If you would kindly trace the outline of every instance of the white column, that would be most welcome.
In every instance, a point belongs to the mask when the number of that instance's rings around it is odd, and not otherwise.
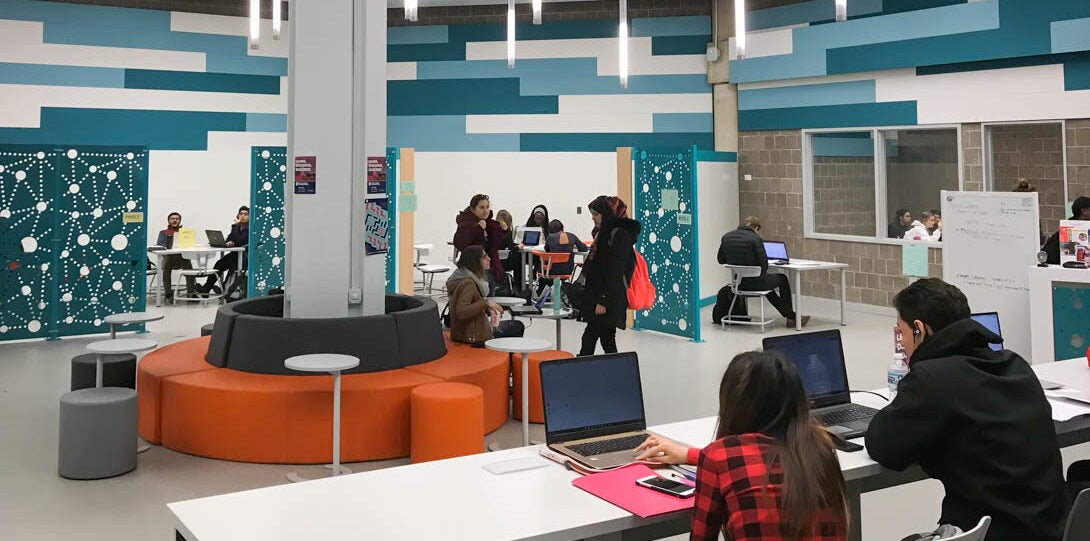
[[[287,235],[286,280],[287,299],[286,314],[291,317],[333,317],[381,313],[384,309],[385,256],[364,257],[363,236],[366,156],[385,156],[386,102],[385,70],[386,52],[386,4],[361,0],[324,0],[320,2],[290,2],[291,43],[289,65],[288,181],[285,207]],[[294,194],[292,165],[296,156],[316,156],[316,194]]]

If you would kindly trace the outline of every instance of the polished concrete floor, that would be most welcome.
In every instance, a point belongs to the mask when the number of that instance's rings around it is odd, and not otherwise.
[[[313,478],[328,473],[319,466],[282,466],[235,463],[194,457],[155,446],[140,456],[136,471],[114,479],[95,481],[69,481],[56,476],[58,397],[69,389],[69,359],[99,337],[78,337],[49,342],[0,343],[0,538],[24,541],[64,539],[99,540],[173,540],[172,516],[165,505],[170,502],[286,483],[285,474],[294,471]],[[639,351],[648,422],[657,424],[716,414],[718,381],[730,359],[737,353],[758,347],[763,336],[788,332],[782,325],[764,335],[751,328],[725,328],[704,324],[702,344],[654,333],[626,331],[619,334],[620,348]],[[907,534],[932,528],[941,502],[942,488],[937,482],[927,481],[864,495],[862,520],[865,540],[899,540]],[[883,386],[892,345],[893,316],[886,310],[848,311],[848,325],[842,328],[852,389],[869,389]],[[162,345],[199,335],[200,326],[213,320],[215,307],[190,306],[164,308],[166,319],[148,325],[147,337]],[[815,300],[807,309],[815,315],[811,329],[836,328],[836,304]],[[515,446],[521,439],[520,425],[512,422],[488,436],[486,441]],[[582,324],[565,320],[562,334],[564,350],[577,350]],[[538,321],[528,329],[528,335],[555,341],[555,327],[552,321]],[[403,459],[349,465],[358,472],[408,463]],[[1085,445],[1064,451],[1065,463],[1077,458],[1090,458],[1090,446]],[[532,436],[543,438],[541,425],[532,425]],[[704,309],[703,320],[710,320],[710,308]],[[366,521],[366,510],[361,510],[360,521]]]

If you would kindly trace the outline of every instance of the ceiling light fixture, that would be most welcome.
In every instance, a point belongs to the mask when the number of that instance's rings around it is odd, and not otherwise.
[[[847,20],[847,0],[835,0],[835,20],[839,22]]]
[[[542,24],[542,0],[532,0],[533,22],[536,26]]]
[[[282,4],[281,0],[273,0],[272,11],[272,22],[273,40],[280,40],[282,12]]]
[[[419,4],[418,0],[404,0],[404,13],[406,20],[413,22],[418,22],[418,8]]]
[[[628,73],[629,69],[628,48],[628,37],[627,0],[619,0],[619,27],[618,31],[619,53],[619,75],[621,87],[627,89],[628,85]]]
[[[250,33],[249,40],[251,49],[258,49],[259,45],[260,27],[260,0],[250,0]]]
[[[746,42],[745,0],[734,0],[735,8],[735,46],[736,58],[740,59],[744,58]]]
[[[507,51],[508,67],[513,69],[515,62],[515,48],[516,28],[515,5],[515,0],[508,0],[507,27]]]

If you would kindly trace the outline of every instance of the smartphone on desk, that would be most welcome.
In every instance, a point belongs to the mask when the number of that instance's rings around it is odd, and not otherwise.
[[[692,497],[695,493],[695,487],[673,480],[664,478],[656,475],[654,475],[638,479],[634,482],[638,485],[680,498],[687,498]]]

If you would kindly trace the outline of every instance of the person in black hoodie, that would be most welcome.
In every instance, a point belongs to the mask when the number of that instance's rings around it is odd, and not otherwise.
[[[627,206],[620,198],[602,195],[588,204],[595,226],[595,240],[584,263],[585,288],[580,320],[586,322],[579,356],[593,355],[599,340],[605,353],[617,353],[616,329],[626,329],[627,311],[627,299],[626,284],[631,278],[635,266],[634,245],[641,229],[640,223],[627,217]]]
[[[739,288],[744,291],[759,291],[770,290],[766,297],[781,315],[786,318],[788,327],[796,327],[796,314],[793,309],[790,284],[786,276],[782,274],[768,274],[768,261],[762,238],[758,234],[761,229],[760,221],[754,216],[747,216],[736,230],[727,232],[722,238],[717,257],[719,263],[746,266],[759,266],[762,274],[757,277],[743,278]],[[718,324],[725,315],[730,303],[729,297],[722,289],[717,297],[717,302],[713,309],[713,321]],[[810,320],[810,316],[804,316],[801,322],[804,327]],[[725,289],[729,294],[729,286]]]
[[[959,289],[938,279],[921,279],[901,291],[893,299],[911,368],[900,382],[895,398],[873,418],[866,434],[866,447],[870,456],[884,467],[900,471],[917,462],[927,474],[943,483],[945,491],[940,522],[971,530],[984,515],[992,518],[986,541],[1061,541],[1068,504],[1061,459],[1050,406],[1032,367],[1012,350],[992,351],[988,344],[1002,342],[1002,338],[971,319],[967,298]]]
[[[1056,265],[1060,265],[1060,254],[1059,231],[1055,231],[1045,242],[1041,250],[1047,253],[1046,263]],[[1090,197],[1080,196],[1074,200],[1071,207],[1072,215],[1068,220],[1090,220]]]

